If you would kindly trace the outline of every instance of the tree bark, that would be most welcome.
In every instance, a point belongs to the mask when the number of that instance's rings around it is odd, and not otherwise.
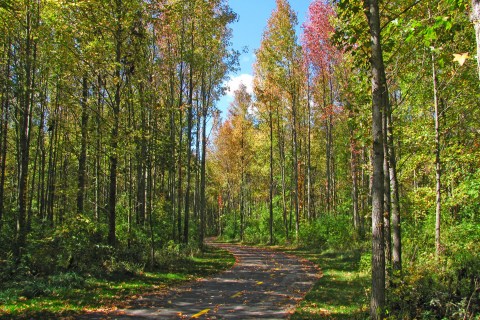
[[[384,101],[384,108],[382,116],[383,128],[383,144],[384,158],[383,162],[384,178],[384,227],[385,247],[386,267],[387,275],[390,276],[391,270],[392,254],[391,227],[390,223],[391,219],[391,204],[390,181],[390,170],[388,142],[387,131],[387,105]]]
[[[393,267],[393,271],[401,271],[402,267],[402,256],[401,233],[401,219],[400,212],[399,191],[399,187],[397,175],[396,152],[394,144],[394,138],[392,116],[392,107],[390,103],[387,106],[387,123],[389,155],[391,190],[392,199],[391,204],[392,224],[393,252],[392,250]]]
[[[274,182],[273,177],[274,179],[273,172],[273,123],[271,105],[269,111],[269,116],[270,138],[270,153],[269,157],[270,162],[269,165],[270,169],[269,186],[269,221],[270,241],[270,245],[273,245],[274,241],[273,234],[273,194]],[[284,223],[286,223],[286,214],[284,209]],[[287,234],[288,239],[288,227],[286,230]]]
[[[20,162],[19,169],[18,212],[16,224],[16,239],[14,247],[14,256],[17,261],[21,259],[23,248],[25,247],[27,234],[26,213],[28,201],[28,181],[30,152],[30,140],[32,96],[33,87],[32,78],[33,73],[32,67],[34,64],[32,57],[35,45],[32,34],[32,15],[33,7],[30,0],[28,0],[26,6],[26,25],[25,50],[23,54],[24,63],[23,86],[20,99],[19,122],[19,153]]]
[[[192,166],[191,162],[192,154],[192,139],[193,117],[193,62],[190,65],[189,93],[187,124],[187,159],[186,163],[187,171],[185,197],[184,227],[183,238],[184,243],[188,244],[189,240],[189,228],[190,206],[191,181],[192,171]],[[193,47],[193,29],[192,31],[192,49]]]
[[[384,106],[386,87],[384,72],[384,66],[381,42],[381,34],[378,0],[364,0],[365,11],[367,16],[371,38],[371,59],[370,59],[372,71],[372,123],[373,155],[372,159],[373,169],[372,194],[372,290],[370,312],[371,318],[375,320],[384,318],[385,300],[385,257],[383,216],[384,184],[383,159],[384,160],[383,144],[382,113]]]
[[[200,180],[200,215],[199,238],[199,246],[203,252],[204,246],[204,241],[206,222],[206,146],[207,142],[206,129],[207,110],[208,106],[203,104],[202,109],[202,137],[201,146],[202,150],[201,157]]]
[[[122,82],[121,78],[122,60],[122,53],[121,55],[122,45],[123,29],[122,25],[123,7],[122,0],[116,0],[116,16],[117,24],[115,32],[115,73],[114,73],[116,82],[113,109],[113,124],[111,134],[111,139],[110,143],[111,149],[111,154],[109,158],[110,162],[110,171],[109,178],[110,182],[109,191],[109,213],[108,244],[113,247],[116,245],[116,209],[117,187],[118,148],[120,111],[121,99],[121,92]]]
[[[298,180],[299,175],[298,168],[298,152],[297,129],[297,112],[296,98],[293,94],[292,101],[293,99],[292,108],[292,140],[293,144],[292,148],[293,158],[294,182],[293,180],[294,186],[294,199],[295,221],[295,229],[296,239],[298,243],[299,237],[300,220],[299,213],[299,188],[298,184],[299,178]]]
[[[312,194],[311,163],[311,110],[310,97],[311,93],[310,92],[310,80],[308,80],[307,87],[307,145],[307,216],[309,220],[315,218],[314,210],[312,210]]]
[[[440,134],[439,111],[438,86],[436,66],[434,53],[432,53],[432,78],[433,82],[434,104],[434,111],[435,133],[435,164],[436,198],[436,206],[435,238],[436,256],[439,257],[441,253],[441,169],[440,146]]]
[[[474,25],[475,33],[476,37],[477,51],[477,70],[480,80],[480,0],[472,0],[471,19]]]
[[[280,120],[281,118],[279,109],[278,104],[276,108],[277,126],[278,142],[280,166],[281,173],[282,187],[282,206],[283,220],[285,229],[286,239],[289,239],[289,226],[287,216],[287,203],[286,194],[285,159],[285,140],[281,122]],[[273,120],[271,124],[273,131]],[[269,110],[271,111],[273,118],[273,110]],[[273,136],[270,138],[273,139]]]
[[[77,213],[84,213],[84,197],[85,191],[86,169],[87,152],[88,114],[87,106],[88,92],[88,79],[86,75],[84,75],[82,81],[82,94],[81,105],[82,109],[81,122],[81,147],[78,163],[78,179],[77,202]]]
[[[357,155],[356,144],[355,140],[353,127],[350,130],[350,137],[351,159],[350,163],[351,165],[352,189],[353,212],[354,228],[356,230],[357,236],[361,239],[363,235],[360,216],[359,207],[359,194],[358,190]],[[350,110],[350,118],[353,118],[353,114]]]
[[[7,49],[6,68],[5,77],[3,86],[0,90],[3,90],[1,105],[2,110],[0,116],[1,116],[0,127],[1,132],[0,147],[0,232],[2,231],[4,214],[4,190],[5,186],[6,170],[7,145],[8,127],[10,108],[9,91],[8,82],[10,78],[11,49],[10,40],[7,43]]]

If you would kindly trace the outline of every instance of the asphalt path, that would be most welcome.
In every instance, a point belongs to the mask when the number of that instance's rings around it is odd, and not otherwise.
[[[319,271],[314,265],[307,261],[285,253],[252,247],[230,244],[211,243],[210,245],[228,250],[236,257],[236,263],[232,268],[217,275],[174,288],[167,293],[159,295],[153,294],[144,296],[132,302],[127,308],[118,310],[111,314],[89,314],[88,319],[286,319],[297,304],[310,289],[318,278]]]

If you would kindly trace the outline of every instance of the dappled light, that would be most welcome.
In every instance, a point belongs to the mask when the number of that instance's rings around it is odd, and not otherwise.
[[[319,270],[311,263],[299,260],[299,258],[279,252],[237,245],[215,244],[215,246],[231,251],[236,257],[237,261],[233,268],[213,277],[208,278],[173,289],[170,293],[162,295],[147,295],[134,300],[125,308],[110,314],[89,314],[84,318],[99,319],[107,315],[119,319],[138,318],[153,319],[157,318],[168,319],[188,318],[195,317],[201,318],[236,319],[280,319],[285,317],[317,280]]]

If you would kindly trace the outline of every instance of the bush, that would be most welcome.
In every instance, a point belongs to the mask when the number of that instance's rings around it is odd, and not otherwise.
[[[338,249],[343,249],[351,245],[354,235],[352,223],[350,217],[346,215],[324,215],[315,220],[301,226],[300,231],[300,244],[307,247],[313,247],[321,249],[331,248]]]
[[[155,252],[155,263],[160,269],[168,270],[175,267],[186,263],[190,263],[191,256],[198,252],[198,248],[194,245],[184,246],[181,244],[176,243],[171,239],[165,246],[165,247]]]
[[[480,241],[480,228],[477,223],[467,222],[449,224],[445,223],[442,233],[442,241],[444,250],[439,258],[435,257],[432,242],[419,253],[409,253],[420,249],[416,247],[406,247],[406,253],[412,255],[411,264],[403,270],[403,278],[395,278],[388,292],[388,305],[393,319],[473,319],[473,315],[480,313],[480,251],[477,246]],[[432,223],[428,218],[423,228],[419,228],[418,233],[433,233]]]

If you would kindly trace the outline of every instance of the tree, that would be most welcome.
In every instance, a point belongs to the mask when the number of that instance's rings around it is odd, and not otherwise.
[[[384,316],[385,298],[385,258],[384,239],[383,220],[384,176],[383,165],[384,157],[383,146],[382,113],[388,100],[381,38],[380,17],[378,1],[374,0],[369,0],[364,2],[365,12],[367,16],[371,38],[371,59],[370,57],[372,72],[372,121],[373,157],[372,161],[373,167],[372,208],[372,290],[370,314],[373,319],[382,319]]]
[[[326,208],[327,212],[330,212],[334,205],[332,202],[335,198],[334,181],[335,170],[333,145],[334,117],[335,112],[334,108],[336,95],[334,87],[334,76],[335,66],[342,60],[341,51],[337,49],[331,40],[334,30],[332,22],[335,17],[335,14],[332,6],[325,2],[318,0],[311,3],[309,7],[309,14],[307,22],[304,25],[304,31],[302,39],[304,46],[305,56],[307,68],[311,69],[312,79],[313,84],[312,88],[316,91],[313,95],[313,100],[319,109],[325,130],[325,138],[326,152],[325,159],[326,177],[325,182],[326,188],[325,192]]]
[[[471,7],[471,19],[474,25],[475,32],[476,36],[477,50],[477,71],[479,75],[479,80],[480,78],[480,1],[478,0],[472,0]]]
[[[294,28],[297,23],[297,17],[286,0],[277,0],[275,9],[272,13],[262,39],[261,47],[257,52],[257,61],[255,67],[257,80],[255,89],[259,96],[259,101],[264,107],[267,112],[271,130],[273,133],[273,120],[277,121],[279,157],[281,161],[280,167],[282,174],[283,212],[285,226],[288,230],[286,220],[287,210],[286,206],[285,155],[284,145],[285,141],[283,120],[285,116],[290,119],[289,127],[291,136],[292,182],[293,206],[295,214],[295,227],[297,239],[300,225],[299,184],[299,145],[298,132],[301,91],[302,87],[301,82],[303,78],[301,59],[301,49],[297,42]],[[271,114],[273,110],[277,110],[275,117]],[[288,110],[290,114],[284,115],[284,110]],[[269,101],[264,99],[268,97]]]

